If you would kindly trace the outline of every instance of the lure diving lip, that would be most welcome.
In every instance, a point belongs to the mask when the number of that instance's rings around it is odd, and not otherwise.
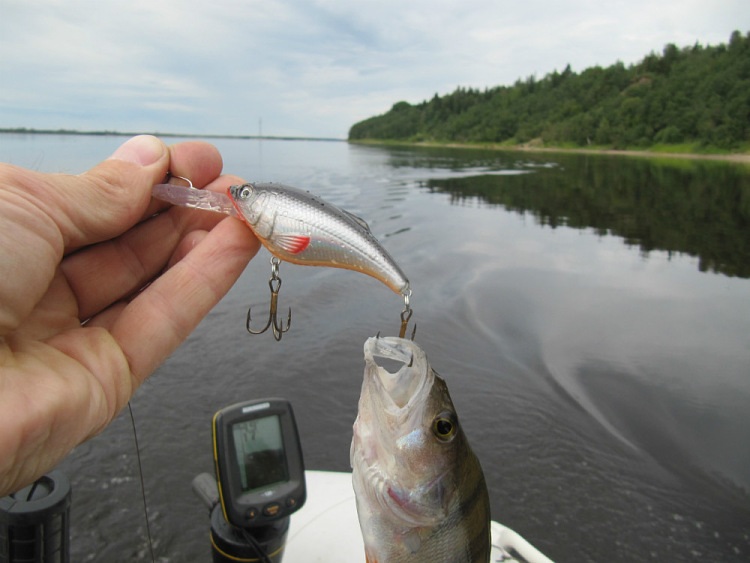
[[[189,182],[191,186],[187,187],[171,184],[158,184],[152,187],[152,197],[175,205],[222,213],[236,217],[237,213],[231,201],[227,195],[206,190],[198,189],[194,188],[187,178],[178,177]]]

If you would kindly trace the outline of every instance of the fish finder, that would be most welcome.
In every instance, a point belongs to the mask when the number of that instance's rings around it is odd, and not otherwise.
[[[247,529],[265,526],[284,518],[301,508],[306,499],[306,490],[303,459],[300,442],[291,404],[283,399],[264,399],[240,403],[221,409],[213,417],[213,441],[215,466],[220,502],[226,521],[239,528]]]

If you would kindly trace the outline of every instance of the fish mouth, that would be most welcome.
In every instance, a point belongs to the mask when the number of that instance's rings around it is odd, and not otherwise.
[[[389,410],[407,410],[429,392],[433,383],[434,375],[428,364],[425,352],[410,340],[394,337],[378,337],[370,337],[364,344],[364,355],[366,366],[366,372],[369,376],[369,381]],[[394,373],[377,364],[376,357],[396,361],[402,364]]]

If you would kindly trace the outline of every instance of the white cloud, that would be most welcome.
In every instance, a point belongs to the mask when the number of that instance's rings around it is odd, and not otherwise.
[[[589,0],[505,2],[478,0],[437,4],[426,0],[389,0],[350,2],[342,0],[246,0],[206,2],[195,0],[141,0],[101,2],[78,0],[4,0],[0,29],[0,126],[66,127],[134,130],[136,125],[157,130],[203,133],[255,133],[259,117],[263,119],[265,133],[344,137],[353,122],[385,111],[398,100],[417,102],[462,86],[484,87],[510,83],[533,74],[540,76],[569,64],[578,71],[595,64],[631,63],[671,41],[679,45],[726,42],[733,29],[750,29],[750,7],[745,0],[673,0],[657,3],[641,0],[602,3]]]

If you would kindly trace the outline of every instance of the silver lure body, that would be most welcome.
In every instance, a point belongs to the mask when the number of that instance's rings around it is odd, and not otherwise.
[[[227,192],[240,218],[244,220],[270,252],[282,260],[302,265],[325,266],[355,270],[380,280],[395,292],[406,296],[410,294],[409,282],[401,269],[373,235],[365,221],[346,211],[308,192],[278,183],[248,183],[230,187]]]

